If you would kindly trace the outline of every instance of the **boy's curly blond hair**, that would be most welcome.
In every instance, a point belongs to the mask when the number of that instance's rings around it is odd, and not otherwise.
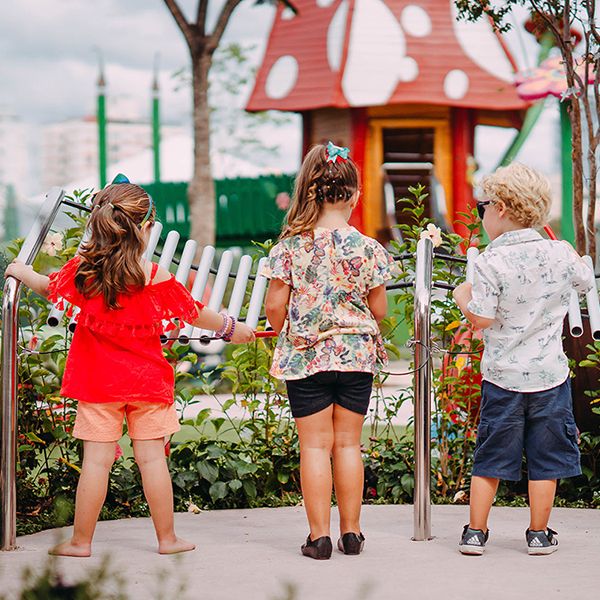
[[[506,207],[508,216],[513,220],[526,228],[534,228],[546,225],[552,202],[550,185],[548,180],[535,170],[520,163],[513,163],[508,166],[499,168],[492,174],[483,178],[479,186],[486,200],[502,201]]]

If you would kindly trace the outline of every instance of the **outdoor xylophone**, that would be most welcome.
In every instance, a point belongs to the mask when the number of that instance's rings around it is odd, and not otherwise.
[[[191,271],[195,271],[195,276],[190,292],[194,300],[203,300],[211,274],[215,275],[207,305],[211,310],[220,311],[230,276],[234,281],[227,309],[228,314],[236,318],[240,316],[249,283],[253,283],[246,314],[243,320],[250,328],[256,330],[259,322],[267,285],[267,279],[259,274],[267,260],[265,256],[258,261],[257,275],[251,275],[252,257],[246,254],[241,256],[236,273],[232,275],[231,268],[233,264],[234,254],[232,250],[226,250],[221,254],[217,269],[212,268],[216,252],[214,246],[206,246],[202,251],[198,266],[193,264],[198,245],[195,240],[188,240],[185,244],[179,260],[175,256],[180,237],[179,232],[169,230],[159,253],[157,249],[163,228],[161,222],[156,222],[152,229],[148,246],[144,255],[144,259],[151,260],[157,255],[159,267],[169,270],[172,264],[176,265],[175,278],[178,282],[185,286],[189,280]],[[213,332],[198,329],[186,323],[176,336],[172,337],[166,326],[162,338],[163,342],[178,340],[182,344],[189,344],[191,340],[199,340],[205,345],[216,339]],[[61,322],[66,309],[70,318],[68,325],[70,331],[75,332],[78,308],[54,305],[49,314],[47,321],[49,326],[56,326]],[[255,331],[256,337],[273,337],[277,334],[269,329],[266,321],[264,331]]]
[[[176,265],[175,277],[183,286],[189,281],[191,270],[196,272],[190,292],[194,300],[203,300],[211,274],[215,275],[207,307],[218,312],[221,308],[230,277],[234,282],[226,312],[238,319],[240,315],[249,284],[253,283],[246,314],[243,321],[254,330],[257,337],[276,337],[276,333],[270,329],[267,321],[264,330],[256,331],[259,322],[266,291],[267,281],[260,273],[268,258],[263,257],[259,260],[256,275],[252,275],[252,257],[246,254],[241,256],[236,273],[231,273],[234,256],[233,250],[224,250],[216,268],[213,268],[216,252],[214,246],[207,246],[203,249],[198,266],[192,263],[197,251],[197,242],[189,239],[185,244],[179,260],[175,256],[180,237],[179,232],[169,230],[159,253],[157,249],[163,228],[161,222],[156,222],[152,230],[148,246],[143,257],[151,261],[156,254],[159,258],[159,265],[168,271],[172,264]],[[187,323],[174,339],[166,329],[162,337],[163,342],[176,339],[182,344],[189,344],[191,340],[198,340],[205,345],[216,339],[213,332],[197,329]],[[586,301],[592,338],[600,341],[600,302],[597,291],[593,289],[586,294]],[[584,330],[579,295],[572,290],[568,313],[570,334],[574,337],[582,336]],[[469,247],[466,254],[466,280],[473,282],[474,262],[480,252],[476,248]],[[61,321],[66,309],[55,306],[50,311],[47,322],[51,326],[57,326]],[[78,308],[73,306],[69,312],[70,318],[68,325],[71,332],[75,331]],[[550,227],[544,227],[551,239],[557,239]],[[582,257],[593,271],[593,263],[589,256]]]
[[[447,254],[434,250],[430,239],[421,239],[417,244],[416,257],[411,254],[397,255],[396,260],[415,259],[414,278],[387,285],[388,291],[414,287],[414,336],[410,344],[413,351],[414,428],[415,446],[414,541],[431,540],[430,496],[431,474],[431,419],[430,410],[433,394],[431,353],[436,349],[431,339],[432,289],[451,290],[455,286],[433,279],[433,258],[466,265],[466,279],[472,281],[477,248],[468,248],[466,257]],[[249,255],[241,256],[236,274],[231,272],[234,256],[233,250],[224,250],[215,269],[215,247],[208,246],[203,249],[198,266],[193,264],[198,244],[192,240],[186,242],[180,258],[175,257],[180,235],[174,231],[169,232],[157,253],[163,227],[158,221],[152,230],[145,256],[148,260],[158,255],[159,265],[167,270],[175,264],[175,278],[186,286],[192,270],[196,272],[190,292],[195,300],[203,300],[211,274],[214,278],[207,306],[214,310],[220,310],[231,278],[235,279],[226,310],[235,317],[241,316],[248,285],[252,285],[243,320],[254,330],[264,321],[264,331],[256,332],[258,336],[275,336],[261,313],[268,280],[259,274],[267,259],[262,257],[258,262],[256,275],[251,275],[252,259]],[[5,282],[2,309],[2,378],[0,410],[0,550],[15,549],[16,540],[17,386],[19,282],[9,276]],[[90,208],[67,199],[64,190],[52,188],[21,248],[18,258],[26,264],[32,264],[61,207],[65,206],[89,212]],[[593,339],[600,340],[600,303],[597,290],[593,289],[586,294],[587,312]],[[196,329],[186,324],[173,338],[165,331],[164,340],[177,339],[182,345],[197,339],[207,343],[214,339],[214,332]],[[578,294],[572,292],[569,310],[570,331],[576,338],[584,333]],[[48,325],[57,326],[63,319],[65,311],[54,306],[48,316]],[[69,330],[75,331],[77,308],[69,307],[67,314]],[[588,257],[583,258],[591,266],[593,261]]]

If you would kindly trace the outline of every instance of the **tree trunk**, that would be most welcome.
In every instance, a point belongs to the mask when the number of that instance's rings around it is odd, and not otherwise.
[[[210,158],[210,112],[208,100],[208,76],[212,57],[208,51],[191,53],[192,64],[193,114],[194,146],[194,172],[188,188],[188,199],[190,211],[191,229],[190,237],[198,242],[200,248],[214,244],[216,239],[216,220],[214,183],[212,177]]]
[[[586,254],[587,248],[585,230],[583,216],[583,164],[581,114],[581,108],[578,99],[574,98],[570,103],[569,114],[571,122],[572,134],[573,185],[573,203],[576,249],[581,254]]]
[[[569,108],[568,112],[571,124],[572,134],[573,187],[573,205],[576,249],[581,254],[586,254],[587,247],[583,215],[583,161],[582,114],[578,97],[573,95],[569,103]],[[563,39],[560,45],[561,54],[564,62],[568,88],[572,91],[576,89],[573,51],[570,30],[570,0],[565,0],[563,19]],[[560,17],[556,17],[554,25],[558,32]]]

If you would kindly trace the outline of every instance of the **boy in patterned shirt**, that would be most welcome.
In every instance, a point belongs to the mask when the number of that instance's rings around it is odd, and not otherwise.
[[[484,346],[481,368],[483,378],[481,412],[474,458],[470,498],[470,523],[464,527],[459,547],[463,554],[482,554],[489,535],[487,521],[500,479],[520,481],[523,451],[527,458],[529,486],[530,522],[526,535],[528,554],[550,554],[558,548],[556,532],[547,527],[558,479],[576,476],[581,473],[576,426],[573,415],[568,362],[562,347],[561,333],[572,290],[583,293],[595,285],[593,272],[568,243],[544,239],[535,229],[546,223],[551,203],[550,187],[546,179],[525,165],[512,163],[484,179],[481,186],[484,197],[476,206],[491,242],[475,262],[474,284],[463,283],[454,290],[454,298],[464,315],[475,327],[483,330]]]

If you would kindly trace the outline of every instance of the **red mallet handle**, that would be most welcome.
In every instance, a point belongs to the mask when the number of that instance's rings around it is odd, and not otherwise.
[[[270,338],[277,337],[278,335],[275,331],[269,330],[271,331],[255,331],[255,337],[258,338]]]
[[[543,227],[549,238],[553,240],[557,240],[558,239],[557,237],[550,226],[548,225],[546,225]]]

